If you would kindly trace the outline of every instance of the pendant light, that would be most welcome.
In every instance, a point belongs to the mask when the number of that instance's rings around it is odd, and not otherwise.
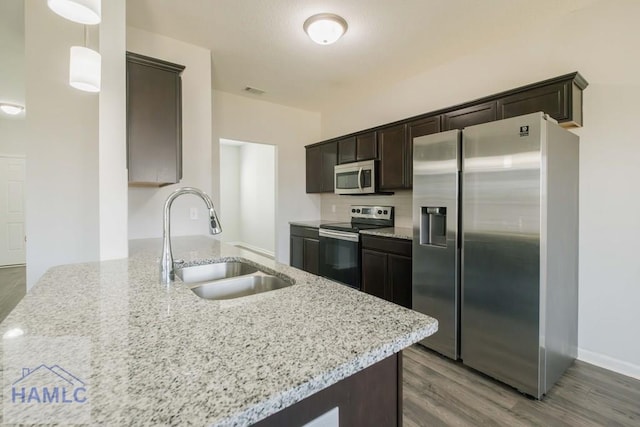
[[[101,19],[101,0],[47,0],[48,7],[57,14],[65,18],[74,22],[84,24],[84,46],[73,46],[70,48],[69,71],[69,84],[73,87],[77,89],[89,92],[99,92],[101,85],[101,56],[98,52],[87,47],[88,32],[87,25],[94,25],[100,23]]]
[[[101,56],[98,52],[87,47],[88,31],[85,25],[85,33],[84,46],[73,46],[70,48],[69,75],[69,84],[74,88],[88,92],[99,92],[101,85]]]
[[[88,92],[99,92],[101,85],[101,55],[97,52],[91,49],[81,46],[72,46],[70,49],[70,63],[69,84],[74,88]]]
[[[94,25],[101,22],[101,0],[47,0],[48,7],[57,14],[71,21],[87,25]]]
[[[314,42],[323,45],[331,44],[337,41],[347,30],[348,26],[346,21],[338,15],[326,13],[310,16],[303,24],[303,29]]]

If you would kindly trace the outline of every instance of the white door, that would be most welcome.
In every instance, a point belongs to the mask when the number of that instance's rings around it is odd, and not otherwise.
[[[25,159],[14,157],[0,157],[0,266],[20,264],[26,264],[26,245],[24,200],[25,174]]]

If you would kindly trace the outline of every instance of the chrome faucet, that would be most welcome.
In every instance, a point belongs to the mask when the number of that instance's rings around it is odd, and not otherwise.
[[[170,212],[173,201],[179,196],[185,194],[191,194],[196,195],[203,199],[209,211],[209,228],[212,235],[218,234],[222,232],[220,224],[211,199],[207,194],[197,188],[189,187],[184,187],[176,190],[168,196],[164,206],[163,215],[163,249],[160,270],[160,284],[168,284],[175,278],[174,271],[174,262],[171,248],[170,233]]]

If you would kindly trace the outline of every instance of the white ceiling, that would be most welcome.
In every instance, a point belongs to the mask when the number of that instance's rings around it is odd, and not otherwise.
[[[208,48],[213,56],[214,87],[220,90],[313,111],[321,111],[336,100],[405,78],[454,58],[462,56],[491,42],[521,32],[555,16],[566,14],[591,4],[596,0],[127,0],[127,17],[128,25]],[[307,17],[320,12],[336,13],[347,20],[349,28],[345,36],[333,45],[323,46],[314,44],[303,31],[302,26]],[[266,91],[264,95],[250,95],[243,91],[247,85]]]

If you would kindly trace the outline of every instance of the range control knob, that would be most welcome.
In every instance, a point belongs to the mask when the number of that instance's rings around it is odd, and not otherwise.
[[[377,214],[381,215],[379,214],[382,214],[382,210],[378,210],[377,213]]]
[[[359,209],[357,209],[356,212],[359,213],[362,211]]]
[[[356,209],[351,209],[351,212],[354,213],[356,212]]]
[[[388,213],[388,211],[386,210],[384,210],[384,214],[387,215]]]

